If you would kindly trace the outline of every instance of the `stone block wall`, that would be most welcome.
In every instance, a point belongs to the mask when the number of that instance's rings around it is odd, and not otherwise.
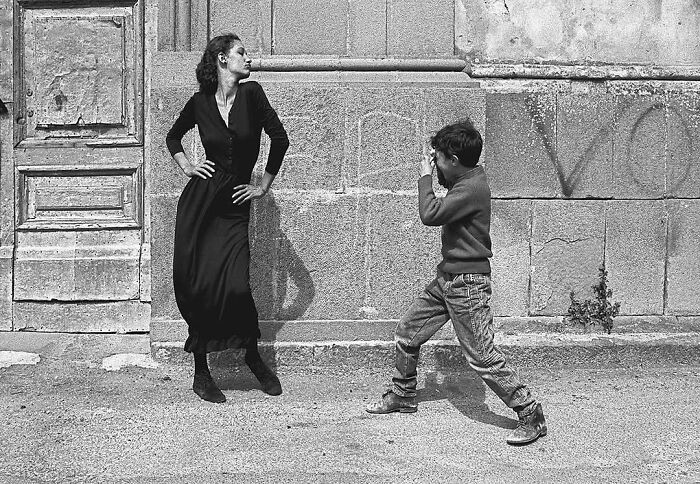
[[[496,307],[498,315],[564,315],[569,305],[569,290],[586,297],[597,277],[597,266],[605,264],[615,299],[622,303],[622,315],[679,315],[700,313],[700,292],[686,285],[697,277],[698,244],[692,245],[686,235],[698,221],[695,204],[700,196],[698,181],[700,165],[695,147],[700,139],[700,84],[693,82],[650,81],[549,81],[481,79],[481,84],[487,92],[485,165],[492,184],[494,199],[494,280],[511,279],[497,267],[514,267],[515,258],[529,261],[519,270],[529,275],[529,282],[502,290],[510,292],[509,300],[522,300],[524,291],[530,305],[519,314]],[[498,237],[500,199],[519,209],[522,217],[529,221],[523,236],[530,242],[514,253],[509,242],[507,263],[499,265],[499,242],[508,242],[508,236]],[[682,270],[674,260],[678,256],[685,261]]]
[[[417,292],[421,290],[434,272],[440,254],[439,229],[422,226],[418,217],[416,193],[419,160],[428,138],[446,118],[471,117],[483,132],[485,128],[486,93],[461,72],[395,73],[389,77],[358,72],[332,73],[293,73],[258,72],[251,76],[262,84],[288,132],[292,144],[270,194],[254,203],[251,220],[251,282],[260,317],[271,338],[284,329],[277,322],[290,322],[301,330],[300,321],[306,321],[323,334],[328,324],[343,324],[356,328],[354,340],[376,335],[378,323],[385,337]],[[197,86],[184,76],[153,90],[152,206],[152,311],[154,332],[183,337],[184,328],[174,300],[171,280],[175,207],[185,180],[161,141],[183,105]],[[192,133],[183,145],[195,157],[202,154],[197,134]],[[261,177],[269,144],[265,136],[255,177]],[[168,54],[194,70],[195,54]],[[286,328],[287,338],[309,338]],[[166,63],[155,72],[166,77]]]
[[[603,264],[623,315],[666,320],[700,316],[700,182],[700,60],[696,36],[700,23],[698,2],[648,0],[629,7],[629,2],[482,1],[472,0],[325,2],[322,13],[316,2],[239,1],[210,3],[205,32],[238,31],[266,69],[254,74],[287,127],[292,144],[271,195],[255,204],[251,223],[252,283],[267,340],[389,339],[396,320],[432,276],[439,257],[439,230],[422,226],[417,216],[416,181],[418,160],[427,137],[442,125],[467,115],[474,119],[486,139],[483,160],[493,191],[493,308],[500,321],[543,320],[567,313],[570,291],[587,298]],[[188,24],[179,30],[159,11],[159,53],[153,69],[151,180],[153,338],[182,340],[185,332],[172,295],[171,264],[175,203],[185,180],[161,143],[172,120],[196,87],[193,71],[200,54],[201,14],[192,9]],[[361,58],[410,59],[413,72],[349,72],[326,67],[339,60]],[[423,59],[456,57],[467,62],[465,72],[439,72],[420,66]],[[203,154],[195,135],[184,143],[196,157]],[[315,70],[292,68],[301,59]],[[238,12],[251,20],[237,25]]]

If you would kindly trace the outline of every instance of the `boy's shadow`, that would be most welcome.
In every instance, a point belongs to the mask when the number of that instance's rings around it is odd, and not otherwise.
[[[417,402],[428,402],[446,399],[461,413],[472,420],[506,429],[513,429],[517,426],[518,420],[499,415],[491,411],[485,403],[486,388],[480,377],[474,371],[467,369],[457,374],[454,369],[446,373],[435,371],[426,373],[425,387],[418,390]],[[445,376],[440,383],[440,375]]]
[[[274,344],[285,321],[295,320],[302,317],[311,304],[315,295],[315,286],[310,273],[280,226],[280,210],[271,191],[268,195],[254,203],[251,214],[250,233],[251,247],[250,270],[250,285],[259,315],[261,335],[259,342],[259,351],[266,364],[277,374],[278,366],[278,357]],[[260,384],[244,363],[245,350],[228,350],[210,354],[209,359],[212,373],[220,389],[225,390],[249,390],[260,389]]]

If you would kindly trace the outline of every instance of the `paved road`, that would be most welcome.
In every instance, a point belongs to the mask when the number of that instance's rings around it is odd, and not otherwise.
[[[49,357],[35,366],[23,365],[0,369],[0,482],[162,482],[166,483],[247,482],[700,482],[700,450],[699,437],[700,368],[640,368],[617,370],[522,370],[521,375],[530,382],[543,402],[551,434],[532,445],[520,449],[507,446],[503,440],[515,423],[512,413],[470,373],[456,374],[431,373],[422,375],[419,413],[412,415],[371,416],[363,411],[366,403],[379,395],[390,372],[280,371],[285,393],[279,397],[265,396],[247,371],[231,374],[216,372],[229,401],[221,406],[202,402],[190,391],[191,375],[189,368],[168,365],[152,369],[131,367],[115,372],[103,371],[98,363]]]

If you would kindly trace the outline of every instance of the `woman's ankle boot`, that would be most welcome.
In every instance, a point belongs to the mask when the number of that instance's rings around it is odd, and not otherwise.
[[[193,390],[198,396],[204,400],[216,403],[223,403],[227,400],[225,396],[217,386],[209,374],[195,374],[193,382]]]
[[[245,361],[246,363],[260,383],[264,392],[270,395],[276,396],[281,394],[282,392],[281,382],[271,369],[264,363],[259,354],[255,351],[254,353],[250,352],[246,353]]]
[[[216,403],[222,403],[226,401],[226,397],[225,396],[216,385],[211,376],[208,364],[206,353],[194,353],[195,372],[193,386],[193,390],[198,396],[204,400]]]

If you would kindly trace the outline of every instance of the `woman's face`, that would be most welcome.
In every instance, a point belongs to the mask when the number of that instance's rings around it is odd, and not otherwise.
[[[219,53],[219,59],[222,64],[223,69],[229,72],[238,79],[244,79],[250,76],[251,60],[241,42],[235,42],[225,56],[223,53]]]

